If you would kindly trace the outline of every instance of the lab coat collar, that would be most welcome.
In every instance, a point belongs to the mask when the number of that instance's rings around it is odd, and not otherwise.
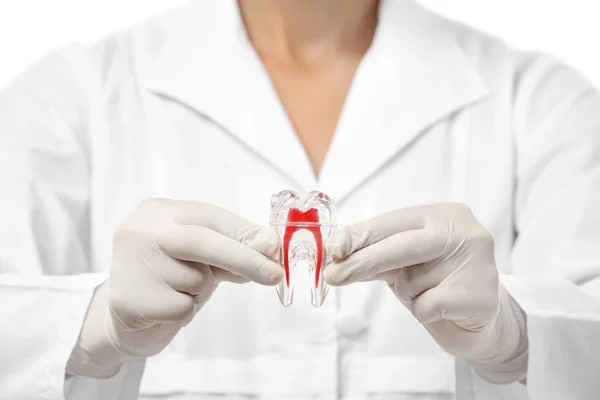
[[[264,69],[249,41],[235,0],[194,0],[159,22],[166,41],[151,60],[143,80],[147,90],[179,101],[217,124],[287,177],[291,188],[307,191],[316,188],[321,189],[340,202],[419,137],[429,126],[453,113],[482,99],[488,92],[481,78],[458,44],[454,25],[419,6],[412,0],[381,0],[379,23],[373,44],[360,64],[318,181],[314,175],[307,157]]]

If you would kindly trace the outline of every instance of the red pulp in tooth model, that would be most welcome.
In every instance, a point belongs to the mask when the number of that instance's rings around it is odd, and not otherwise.
[[[284,266],[286,277],[286,283],[288,287],[290,283],[289,254],[289,247],[293,234],[299,230],[306,229],[312,233],[317,247],[317,262],[315,274],[315,287],[318,286],[322,262],[323,253],[322,244],[322,236],[319,222],[320,223],[318,211],[316,208],[312,208],[306,211],[302,211],[297,208],[291,208],[288,213],[287,223],[291,225],[286,225],[284,236],[283,250],[284,252]],[[302,226],[294,225],[294,224],[308,223],[315,224],[314,226]]]

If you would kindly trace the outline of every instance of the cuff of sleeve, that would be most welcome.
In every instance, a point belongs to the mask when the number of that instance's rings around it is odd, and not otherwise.
[[[557,278],[529,278],[512,275],[501,275],[501,282],[526,315],[546,318],[563,317],[580,319],[597,319],[600,314],[600,301],[584,291],[573,283],[565,279]]]
[[[66,364],[78,337],[94,288],[107,277],[100,274],[90,274],[67,276],[23,275],[13,275],[5,274],[0,276],[0,301],[3,305],[3,318],[7,325],[0,333],[3,345],[8,351],[7,357],[12,360],[10,372],[7,368],[6,373],[12,375],[13,385],[6,389],[10,393],[2,393],[10,398],[11,388],[15,390],[14,395],[20,398],[38,398],[59,399],[63,397]],[[16,384],[23,381],[23,385]]]
[[[81,329],[87,313],[96,288],[106,279],[106,275],[102,274],[95,274],[92,276],[86,276],[85,281],[81,283],[79,289],[75,289],[69,286],[69,282],[63,282],[68,290],[73,290],[77,293],[78,299],[71,302],[74,303],[69,311],[65,316],[66,321],[59,328],[60,365],[56,365],[52,375],[63,377],[63,383],[60,387],[61,394],[64,394],[66,373],[66,367],[69,361],[71,355],[80,335]]]
[[[72,399],[101,400],[136,400],[139,396],[139,389],[145,366],[145,359],[130,360],[120,368],[117,373],[106,379],[97,379],[80,376],[70,376],[66,381],[64,386],[65,398],[68,400]]]
[[[505,275],[501,277],[503,285],[524,312],[527,320],[527,332],[529,347],[527,381],[528,391],[532,399],[546,399],[550,400],[570,398],[593,399],[600,393],[600,382],[597,378],[597,372],[600,368],[600,348],[597,344],[600,336],[600,302],[566,279],[554,278],[529,278]]]

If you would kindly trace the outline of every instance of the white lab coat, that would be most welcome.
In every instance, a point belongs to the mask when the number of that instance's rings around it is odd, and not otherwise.
[[[450,399],[455,389],[459,399],[597,400],[600,389],[600,103],[598,93],[576,73],[548,56],[522,53],[493,38],[430,13],[409,0],[383,0],[375,41],[358,70],[320,176],[316,177],[268,78],[246,37],[234,0],[197,0],[143,25],[117,34],[91,47],[71,46],[51,54],[27,72],[0,97],[0,320],[0,399],[62,399],[64,367],[77,336],[94,288],[105,279],[111,262],[112,232],[144,197],[164,197],[212,203],[257,222],[267,224],[270,195],[284,189],[324,191],[337,200],[340,223],[347,224],[410,205],[447,201],[465,202],[496,238],[497,264],[507,288],[527,314],[530,350],[528,382],[501,386],[483,382],[466,364],[445,354],[381,282],[332,289],[322,309],[313,309],[303,291],[297,291],[293,308],[282,308],[272,287],[223,284],[203,310],[162,354],[145,361],[130,362],[114,377],[103,382],[76,377],[66,380],[68,399],[131,400],[137,396],[164,399],[247,398],[310,399]]]

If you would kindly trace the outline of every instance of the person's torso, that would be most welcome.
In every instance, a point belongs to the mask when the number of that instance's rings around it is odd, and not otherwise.
[[[147,57],[140,55],[156,32],[148,28],[142,41],[139,33],[107,45],[104,98],[90,116],[92,147],[92,258],[95,271],[106,271],[110,265],[112,233],[145,197],[162,197],[211,203],[258,223],[268,225],[270,196],[286,188],[304,192],[318,188],[337,201],[338,220],[341,225],[357,222],[391,210],[412,205],[451,201],[463,202],[470,206],[478,219],[495,235],[498,268],[507,274],[513,237],[513,211],[515,147],[512,122],[512,84],[515,62],[501,45],[496,53],[479,59],[477,83],[469,74],[471,86],[466,95],[432,102],[432,110],[415,116],[409,100],[415,97],[415,107],[427,107],[423,96],[435,94],[435,88],[418,96],[395,97],[369,98],[369,77],[386,68],[373,61],[365,66],[350,95],[319,178],[313,177],[310,167],[281,110],[267,92],[258,94],[255,105],[225,96],[236,89],[225,88],[219,93],[217,85],[196,102],[189,92],[157,90],[144,84]],[[141,388],[142,395],[212,395],[269,396],[276,398],[337,398],[338,394],[357,399],[392,393],[452,395],[455,387],[454,358],[444,353],[383,283],[364,283],[331,289],[322,308],[312,308],[307,287],[296,288],[293,307],[283,308],[273,288],[250,284],[222,284],[190,325],[183,330],[163,353],[148,360]],[[438,95],[444,97],[454,84],[451,75],[439,78],[446,85]],[[238,87],[242,99],[254,86]],[[263,76],[256,75],[258,85],[265,83]]]

